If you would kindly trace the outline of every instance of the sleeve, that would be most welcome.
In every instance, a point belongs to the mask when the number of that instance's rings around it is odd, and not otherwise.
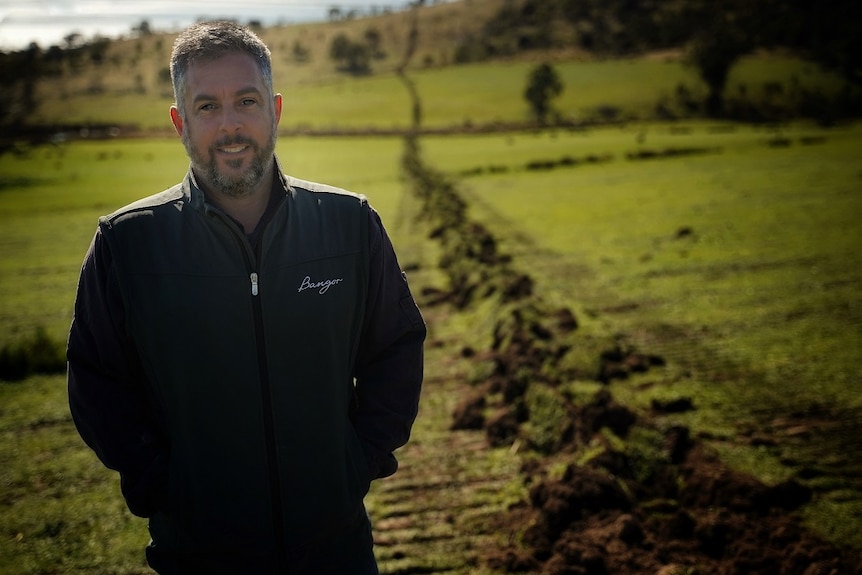
[[[123,305],[110,251],[100,228],[96,233],[85,258],[81,273],[67,348],[67,379],[70,408],[74,422],[83,440],[96,454],[106,467],[119,472],[122,492],[131,512],[138,516],[149,517],[159,508],[167,489],[167,443],[160,432],[151,401],[142,382],[140,365],[131,342],[125,332]]]
[[[417,414],[423,376],[423,346],[426,335],[426,326],[408,286],[406,275],[401,271],[391,242],[376,212],[369,207],[369,288],[362,333],[355,366],[356,402],[352,415],[353,426],[364,444],[372,478],[386,477],[395,473],[398,464],[393,452],[406,443]]]

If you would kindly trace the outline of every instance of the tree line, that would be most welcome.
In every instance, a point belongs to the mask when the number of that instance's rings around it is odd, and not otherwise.
[[[525,52],[574,47],[599,56],[612,57],[628,56],[656,50],[684,48],[689,61],[698,71],[709,91],[705,111],[712,116],[722,115],[724,90],[730,70],[741,57],[758,49],[784,49],[837,73],[851,86],[862,87],[862,36],[858,29],[862,16],[862,2],[853,0],[506,0],[498,12],[484,24],[479,33],[465,37],[456,48],[455,61],[460,63],[512,56]]]

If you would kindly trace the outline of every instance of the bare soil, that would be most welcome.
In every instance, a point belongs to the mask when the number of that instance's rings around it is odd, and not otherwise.
[[[674,454],[668,462],[658,465],[647,480],[636,480],[626,456],[609,450],[586,466],[570,464],[561,479],[550,480],[526,471],[526,477],[533,482],[528,501],[516,507],[501,522],[528,525],[523,540],[524,546],[490,551],[486,561],[501,572],[540,572],[554,575],[691,573],[721,575],[754,573],[783,575],[848,574],[862,573],[862,557],[856,552],[837,548],[806,531],[795,511],[812,498],[810,489],[793,480],[768,487],[752,477],[731,470],[696,441],[691,440],[685,428],[674,428],[667,433],[668,452]],[[615,417],[607,412],[587,417]],[[608,411],[615,409],[611,400],[605,405]]]

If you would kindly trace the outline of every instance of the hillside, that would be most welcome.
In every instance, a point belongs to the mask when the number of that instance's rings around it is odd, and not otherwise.
[[[164,109],[164,103],[172,100],[168,61],[175,34],[157,33],[88,44],[72,50],[53,50],[45,58],[53,61],[52,72],[39,80],[36,86],[36,123],[67,123],[69,111],[81,109],[79,122],[133,124],[148,128],[152,111]],[[364,76],[377,77],[390,75],[403,60],[412,12],[403,11],[349,20],[270,27],[257,30],[262,39],[272,48],[276,90],[286,93],[301,87],[340,83],[356,77],[340,71],[329,55],[333,38],[343,35],[357,42],[362,41],[370,31],[380,37],[371,72]],[[452,63],[455,46],[462,37],[477,33],[483,21],[498,9],[504,0],[468,0],[425,7],[416,13],[422,30],[413,62],[420,62],[423,67],[442,66]]]
[[[276,89],[285,95],[288,113],[281,129],[292,132],[375,132],[404,129],[410,109],[393,75],[404,59],[413,18],[417,23],[416,47],[407,67],[421,85],[428,110],[426,129],[522,128],[531,121],[522,93],[531,67],[547,61],[559,70],[566,88],[557,103],[559,121],[571,123],[666,119],[706,115],[715,96],[712,84],[688,61],[685,36],[645,37],[636,17],[613,5],[577,20],[562,18],[562,0],[540,5],[557,7],[546,13],[536,8],[535,0],[462,0],[365,18],[264,28],[258,31],[273,50]],[[14,125],[25,117],[30,124],[54,126],[121,126],[126,134],[139,131],[170,133],[165,110],[173,101],[167,64],[174,35],[157,33],[131,38],[93,42],[66,51],[55,48],[28,56],[40,61],[41,75],[3,88],[13,92],[11,101],[31,93],[30,116],[21,113],[29,104],[19,101],[9,108]],[[724,117],[760,122],[805,117],[827,122],[858,114],[862,110],[860,90],[839,74],[801,57],[802,53],[770,45],[768,49],[734,53],[722,85]],[[608,28],[606,40],[596,43],[596,30]],[[341,60],[332,59],[337,44]]]

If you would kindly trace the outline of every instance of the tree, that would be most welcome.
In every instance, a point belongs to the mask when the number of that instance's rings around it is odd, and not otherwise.
[[[862,85],[862,36],[859,32],[859,23],[862,16],[862,4],[857,1],[830,0],[825,2],[816,2],[812,1],[804,2],[804,9],[799,11],[801,15],[798,20],[800,24],[797,28],[796,46],[800,46],[802,54],[811,58],[828,69],[834,70],[849,82],[858,87]]]
[[[141,37],[148,37],[152,35],[153,31],[150,22],[146,19],[142,19],[140,23],[132,27],[131,32],[132,30],[133,35]]]
[[[334,38],[330,46],[330,57],[335,61],[340,63],[340,69],[350,74],[357,75],[365,75],[371,72],[370,62],[371,58],[371,54],[367,45],[350,40],[345,34],[341,33]]]
[[[78,32],[71,32],[63,37],[64,42],[66,50],[72,50],[79,47],[83,44],[83,39],[82,35]]]
[[[724,92],[730,71],[734,64],[750,49],[746,41],[730,27],[717,27],[710,30],[706,30],[695,38],[689,50],[688,60],[697,70],[702,80],[706,83],[708,90],[706,105],[707,114],[714,117],[722,116],[724,105]]]
[[[344,33],[339,33],[332,41],[330,45],[330,57],[334,60],[339,61],[345,59],[349,52],[351,41]]]
[[[107,52],[111,44],[111,40],[109,38],[101,37],[96,37],[87,46],[91,62],[97,66],[102,65],[105,61]]]
[[[310,50],[303,45],[297,40],[293,43],[292,51],[292,55],[295,62],[302,63],[308,62],[310,58]]]
[[[687,0],[673,18],[673,26],[692,30],[688,39],[687,62],[695,68],[709,90],[705,104],[706,114],[717,118],[724,114],[724,93],[730,71],[740,58],[758,46],[768,46],[771,42],[769,28],[779,15],[771,4],[782,4],[786,0],[765,0],[754,2],[747,0]]]
[[[5,78],[0,84],[0,155],[15,145],[15,140],[26,126],[31,114],[37,109],[36,85],[42,73],[42,52],[37,43],[31,43],[26,50],[4,54],[0,53],[0,77]]]
[[[524,96],[530,106],[533,116],[540,125],[544,125],[551,110],[551,100],[559,96],[564,91],[564,86],[556,70],[549,63],[543,63],[533,68],[530,74]]]
[[[381,47],[382,41],[382,36],[377,28],[369,28],[364,32],[364,37],[366,44],[371,52],[372,57],[376,59],[381,59],[386,56]]]

